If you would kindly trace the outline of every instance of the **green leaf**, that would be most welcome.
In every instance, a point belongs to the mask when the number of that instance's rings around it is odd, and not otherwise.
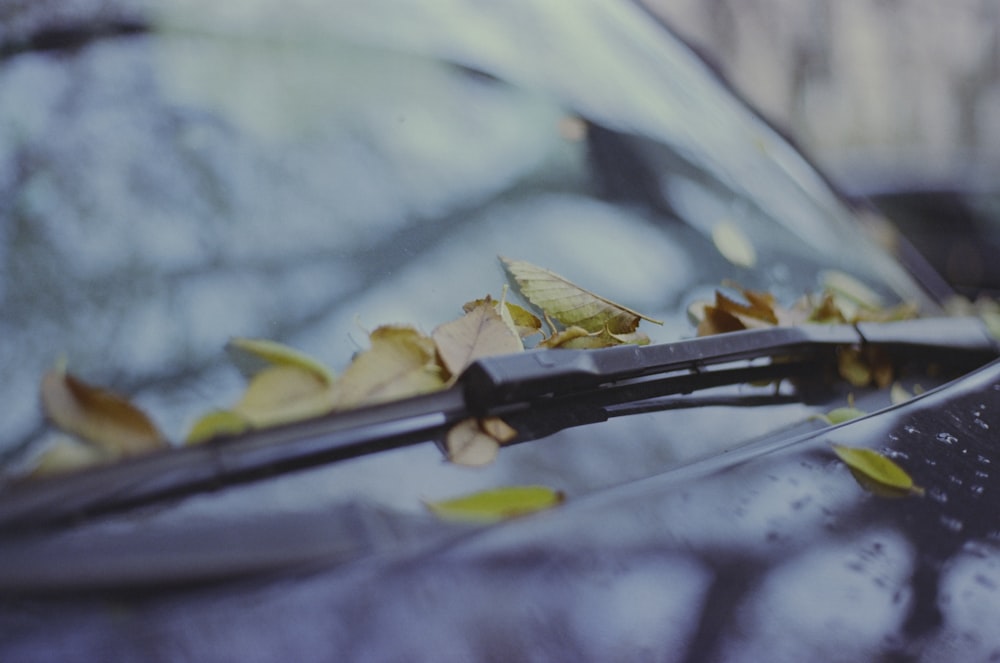
[[[815,418],[825,422],[829,425],[834,425],[865,416],[868,413],[852,406],[835,408],[826,414],[815,415]]]
[[[847,465],[855,478],[863,488],[883,497],[901,497],[911,495],[923,495],[923,489],[915,485],[910,475],[892,460],[873,450],[833,444],[832,448],[839,459]]]
[[[435,502],[425,502],[426,507],[441,519],[460,521],[486,523],[495,522],[551,508],[561,503],[564,499],[563,493],[544,486],[528,485],[526,486],[513,486],[488,490],[453,499]]]
[[[521,292],[529,301],[563,324],[569,326],[578,326],[592,333],[606,329],[613,334],[627,334],[635,331],[640,321],[644,320],[663,325],[662,321],[650,318],[580,287],[560,275],[525,261],[513,260],[502,257],[500,259],[518,284]]]

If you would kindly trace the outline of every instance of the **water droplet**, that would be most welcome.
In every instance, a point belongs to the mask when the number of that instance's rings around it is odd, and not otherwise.
[[[974,423],[982,429],[985,430],[989,430],[989,426],[988,423],[977,417],[974,421]]]
[[[956,443],[959,439],[954,436],[946,432],[943,432],[936,435],[935,439],[939,441],[948,445],[952,445]]]
[[[949,477],[949,481],[953,484],[960,486],[964,483],[962,479],[956,476],[953,475]]]
[[[976,484],[970,485],[969,489],[972,494],[976,495],[982,495],[984,491],[984,486]]]
[[[958,532],[962,530],[963,526],[963,522],[959,519],[947,516],[942,516],[940,519],[941,524],[948,529],[954,532]]]
[[[915,426],[908,424],[906,425],[905,425],[903,429],[906,433],[913,434],[919,433],[919,428],[918,430]]]
[[[974,475],[978,478],[982,478],[985,479],[989,477],[989,473],[980,470],[976,470]]]
[[[976,457],[978,461],[984,464],[990,464],[992,460],[980,454]]]
[[[931,488],[927,493],[928,497],[942,504],[947,503],[948,499],[946,493],[939,489],[935,488]]]

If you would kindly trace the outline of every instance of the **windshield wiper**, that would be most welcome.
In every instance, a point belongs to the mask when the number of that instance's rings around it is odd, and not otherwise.
[[[689,393],[718,386],[816,373],[818,365],[834,360],[838,347],[876,344],[896,354],[932,356],[954,362],[962,357],[982,363],[997,356],[999,350],[978,319],[944,318],[850,325],[808,325],[751,330],[648,346],[621,346],[599,350],[541,350],[481,359],[468,368],[453,387],[446,390],[221,439],[200,445],[167,450],[61,476],[19,481],[0,489],[0,529],[17,529],[57,525],[87,515],[112,512],[159,500],[418,443],[441,440],[451,425],[470,417],[499,416],[514,420],[541,419],[541,426],[521,431],[521,440],[535,439],[567,427],[598,421],[632,410],[620,406]]]

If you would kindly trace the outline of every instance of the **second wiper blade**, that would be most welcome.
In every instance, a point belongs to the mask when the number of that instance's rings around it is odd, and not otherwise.
[[[61,476],[21,481],[0,490],[0,528],[54,525],[84,515],[113,511],[159,500],[408,445],[440,439],[452,424],[467,418],[523,412],[541,404],[557,405],[580,395],[597,404],[604,392],[619,398],[630,381],[651,383],[634,393],[665,395],[686,393],[745,378],[745,371],[711,371],[714,366],[779,358],[791,373],[804,362],[833,357],[837,347],[875,343],[903,352],[962,353],[985,359],[997,356],[996,344],[986,335],[979,320],[954,318],[857,325],[809,325],[744,331],[650,346],[621,346],[599,350],[539,350],[482,359],[471,365],[451,389],[366,407],[193,446],[167,450]]]

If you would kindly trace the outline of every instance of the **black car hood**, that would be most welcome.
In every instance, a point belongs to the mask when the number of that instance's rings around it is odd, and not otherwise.
[[[1000,559],[996,546],[1000,494],[992,473],[1000,460],[994,432],[1000,425],[1000,361],[960,380],[882,413],[792,440],[766,442],[573,501],[553,511],[487,528],[458,528],[421,541],[412,523],[405,544],[350,563],[336,564],[334,519],[327,514],[302,515],[255,537],[233,534],[226,547],[324,544],[326,551],[296,572],[165,591],[50,597],[9,597],[2,603],[0,648],[6,660],[191,659],[234,660],[309,659],[331,655],[342,660],[871,660],[900,655],[916,660],[981,659],[1000,645],[988,621],[997,611]],[[923,496],[890,499],[866,492],[830,450],[833,443],[873,448],[897,460],[924,490]],[[383,536],[401,536],[401,525],[383,517]],[[355,520],[373,526],[375,515],[360,510]]]

